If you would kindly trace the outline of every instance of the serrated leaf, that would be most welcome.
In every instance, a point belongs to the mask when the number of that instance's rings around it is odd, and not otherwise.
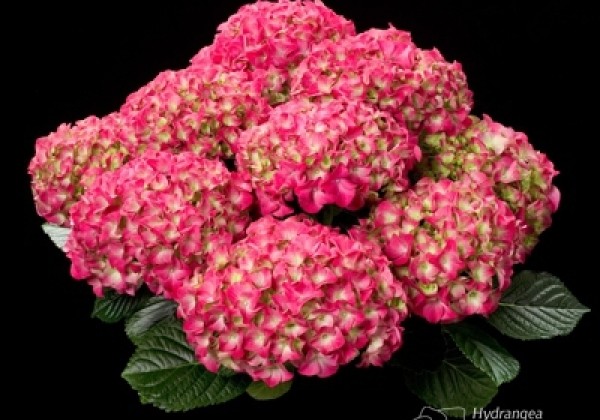
[[[244,393],[250,382],[249,378],[243,375],[223,376],[209,372],[196,361],[193,351],[187,343],[179,321],[174,319],[166,319],[155,325],[139,338],[137,349],[121,375],[139,395],[142,402],[151,404],[166,411],[185,411],[204,406],[226,402]]]
[[[173,316],[176,308],[176,303],[161,297],[156,296],[147,300],[143,307],[142,307],[130,316],[125,325],[125,331],[128,337],[135,343],[136,343],[138,339],[152,327],[161,321],[165,319]]]
[[[237,374],[238,373],[231,369],[221,365],[219,368],[219,371],[216,373],[220,376],[227,377],[232,376]]]
[[[248,387],[246,391],[251,397],[257,400],[272,400],[280,397],[287,393],[291,388],[292,380],[278,384],[274,387],[267,386],[264,382],[260,381],[256,381],[251,383]]]
[[[558,278],[548,273],[537,273],[525,270],[514,278],[512,284],[505,293],[497,309],[487,320],[504,335],[523,340],[542,339],[569,334],[577,324],[581,318],[589,309],[580,303]]]
[[[147,294],[140,292],[134,296],[119,294],[112,292],[107,292],[103,298],[96,298],[91,316],[107,323],[116,323],[126,318],[145,305],[149,297]]]
[[[494,382],[497,385],[513,380],[517,375],[519,371],[519,362],[513,357],[492,337],[482,330],[464,322],[446,326],[445,330],[450,336],[460,351],[478,368],[487,374]]]
[[[424,371],[420,373],[405,370],[405,383],[410,390],[429,405],[438,409],[442,409],[449,416],[459,416],[471,412],[476,408],[484,407],[490,402],[497,392],[497,387],[490,377],[475,366],[456,349],[446,356],[439,369],[433,372]]]
[[[70,228],[61,227],[53,224],[48,223],[44,223],[42,226],[43,231],[47,234],[55,245],[64,252],[65,245],[70,234],[71,230]]]

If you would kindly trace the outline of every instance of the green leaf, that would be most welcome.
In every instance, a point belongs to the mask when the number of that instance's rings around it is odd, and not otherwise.
[[[243,375],[223,376],[209,372],[196,361],[194,353],[186,341],[180,321],[173,319],[165,319],[145,332],[137,341],[137,349],[121,375],[139,395],[142,402],[151,404],[165,411],[185,411],[204,406],[226,402],[244,393],[250,382],[249,378]]]
[[[439,369],[433,372],[424,371],[420,373],[405,371],[405,383],[410,390],[429,405],[438,409],[451,416],[461,416],[465,413],[473,412],[473,408],[483,408],[490,402],[497,392],[497,386],[488,375],[476,367],[458,351],[455,349],[446,356]]]
[[[292,385],[292,380],[278,384],[274,387],[268,387],[263,381],[258,381],[252,382],[246,391],[251,397],[257,400],[272,400],[280,397],[287,393],[290,389]]]
[[[517,375],[519,371],[519,362],[513,357],[491,336],[482,330],[464,322],[446,326],[445,330],[450,336],[460,351],[478,368],[487,374],[494,382],[497,385],[513,380]]]
[[[91,316],[107,323],[115,323],[126,318],[132,314],[145,304],[149,297],[148,295],[140,291],[135,296],[131,296],[122,294],[118,294],[114,292],[107,292],[103,298],[97,298],[94,304],[94,307]]]
[[[487,320],[504,335],[523,340],[545,339],[570,333],[582,317],[589,309],[580,303],[564,285],[559,279],[547,273],[536,273],[529,271],[523,271],[513,279],[512,284],[505,293],[497,309]]]
[[[65,250],[65,245],[70,234],[71,230],[70,228],[66,228],[62,227],[52,224],[48,223],[44,223],[42,226],[43,231],[47,234],[55,245],[64,252]]]
[[[176,303],[161,297],[156,296],[147,300],[142,308],[130,316],[125,325],[125,331],[128,337],[135,343],[145,332],[158,323],[166,318],[173,317],[176,307]]]

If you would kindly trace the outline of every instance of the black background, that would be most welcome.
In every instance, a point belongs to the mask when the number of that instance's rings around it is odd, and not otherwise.
[[[5,348],[13,353],[5,370],[17,373],[3,378],[10,390],[8,404],[24,414],[41,410],[48,414],[89,417],[168,418],[161,411],[139,404],[137,396],[120,376],[132,349],[120,325],[106,325],[89,317],[94,299],[87,285],[70,280],[68,261],[39,228],[42,220],[35,214],[26,167],[34,152],[35,139],[55,130],[61,122],[73,122],[92,114],[101,116],[117,109],[127,95],[152,79],[160,70],[183,68],[195,52],[212,41],[217,24],[223,21],[244,2],[227,0],[218,2],[180,2],[148,3],[125,9],[103,2],[80,2],[78,6],[21,4],[3,17],[11,23],[3,29],[4,96],[3,127],[4,168],[8,168],[8,193],[1,202],[16,215],[5,219],[9,253],[5,260],[4,322],[10,326]],[[397,2],[371,1],[352,2],[325,0],[326,4],[356,23],[358,30],[393,25],[411,32],[419,47],[438,47],[447,59],[461,61],[475,96],[475,114],[487,113],[498,121],[527,133],[535,147],[547,153],[561,173],[555,180],[562,193],[562,202],[553,224],[525,266],[559,275],[574,294],[592,310],[570,336],[535,343],[503,339],[503,343],[522,363],[521,373],[517,380],[503,386],[489,408],[544,410],[544,419],[596,417],[593,382],[598,368],[598,317],[597,278],[586,276],[584,249],[582,234],[583,219],[594,213],[581,184],[583,162],[596,122],[586,115],[585,99],[595,83],[590,59],[595,51],[587,34],[592,32],[592,13],[571,2],[545,1],[535,7],[506,1],[480,2]],[[350,368],[327,380],[299,379],[289,394],[275,402],[256,402],[245,396],[227,404],[169,416],[174,419],[217,418],[239,415],[271,419],[297,414],[317,418],[333,413],[340,417],[362,412],[399,420],[415,418],[423,404],[404,387],[394,370]]]

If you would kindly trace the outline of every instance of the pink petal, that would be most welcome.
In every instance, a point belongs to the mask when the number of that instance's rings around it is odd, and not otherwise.
[[[318,336],[310,344],[317,350],[322,353],[331,353],[339,349],[345,344],[345,340],[341,332],[338,328],[328,328],[320,331]]]
[[[385,245],[383,248],[384,253],[388,256],[394,265],[399,266],[403,266],[408,262],[411,255],[412,247],[414,238],[413,235],[405,234],[399,234],[393,236]]]
[[[338,368],[337,362],[334,356],[330,355],[324,355],[313,350],[311,350],[307,355],[305,361],[298,366],[298,372],[303,375],[308,376],[317,376],[322,378],[330,376],[337,372]]]

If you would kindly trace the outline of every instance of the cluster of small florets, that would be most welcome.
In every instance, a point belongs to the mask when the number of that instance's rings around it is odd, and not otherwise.
[[[353,23],[330,10],[320,1],[284,1],[247,4],[218,28],[213,44],[201,49],[186,69],[166,71],[127,97],[119,111],[101,118],[89,117],[39,139],[29,168],[36,211],[50,223],[71,228],[66,248],[73,278],[87,280],[99,297],[109,290],[132,295],[145,284],[154,293],[176,301],[186,335],[200,363],[213,372],[223,367],[244,373],[271,386],[290,380],[294,373],[327,377],[355,359],[359,366],[384,364],[402,344],[402,322],[409,313],[435,323],[456,322],[472,314],[490,315],[509,284],[514,264],[523,262],[558,208],[559,192],[551,183],[557,172],[548,158],[533,148],[526,136],[489,119],[470,116],[473,100],[460,64],[448,61],[436,50],[418,49],[409,33],[392,27],[356,33]]]
[[[67,243],[67,254],[72,262],[71,274],[76,279],[87,279],[97,296],[102,296],[106,289],[133,295],[144,282],[156,293],[170,297],[174,289],[197,269],[204,269],[206,256],[219,247],[228,245],[241,236],[250,219],[247,211],[253,200],[249,185],[236,179],[221,162],[200,157],[190,152],[184,152],[176,155],[165,152],[150,151],[114,171],[103,173],[71,209],[71,223],[73,227]]]
[[[383,251],[390,260],[396,277],[407,287],[411,311],[422,316],[432,323],[457,321],[468,315],[479,314],[487,315],[496,309],[501,292],[509,286],[514,262],[515,242],[519,235],[520,225],[510,208],[496,196],[484,174],[473,173],[456,181],[445,179],[437,182],[430,178],[423,178],[410,190],[380,202],[374,209],[369,220],[353,231],[353,236],[371,238],[381,244]]]
[[[444,130],[451,133],[456,121],[468,115],[472,105],[472,94],[469,90],[460,63],[448,63],[437,50],[423,50],[416,47],[408,33],[392,27],[386,30],[373,29],[338,42],[326,41],[317,45],[311,54],[293,73],[291,84],[292,95],[304,95],[316,99],[333,97],[366,102],[390,113],[400,123],[414,133]]]
[[[71,206],[79,200],[85,190],[101,174],[119,167],[131,158],[131,146],[126,124],[117,112],[102,118],[91,116],[72,125],[63,124],[54,132],[36,141],[36,153],[29,165],[29,172],[32,178],[32,189],[37,212],[49,222],[62,226],[70,226],[69,213]]]
[[[326,40],[337,42],[356,33],[353,23],[332,11],[319,1],[292,1],[284,0],[276,3],[261,1],[243,6],[225,22],[220,25],[212,45],[201,50],[191,60],[191,68],[219,65],[232,71],[244,71],[250,74],[253,79],[259,81],[264,88],[263,92],[272,105],[287,101],[290,96],[290,75],[301,62],[312,53],[314,46]]]
[[[217,372],[221,366],[247,373],[255,380],[261,380],[271,386],[291,379],[293,374],[289,367],[293,366],[302,375],[325,377],[332,375],[343,365],[360,356],[360,364],[381,366],[401,344],[400,322],[407,316],[406,298],[403,288],[393,277],[386,257],[370,243],[358,241],[305,217],[294,216],[282,221],[266,216],[249,226],[244,239],[234,245],[212,253],[209,268],[204,272],[200,272],[179,292],[180,312],[184,320],[184,329],[201,363],[211,371]]]
[[[334,100],[315,104],[304,98],[297,98],[275,109],[268,122],[246,131],[240,140],[240,151],[237,156],[238,169],[250,174],[263,214],[285,215],[293,212],[287,203],[296,199],[303,210],[308,213],[317,213],[326,205],[333,204],[343,209],[358,210],[382,188],[392,191],[404,191],[408,186],[408,172],[413,166],[420,153],[416,138],[400,125],[386,112],[377,110],[361,102],[350,102]]]
[[[241,131],[266,120],[271,109],[266,100],[261,95],[263,88],[259,81],[254,80],[245,72],[229,72],[218,66],[162,72],[148,84],[129,96],[120,111],[132,128],[139,150],[152,149],[174,151],[191,151],[202,156],[231,158]]]
[[[482,171],[491,182],[497,195],[508,204],[516,216],[525,226],[517,243],[517,260],[522,263],[537,242],[540,234],[551,225],[551,215],[557,210],[560,199],[559,190],[552,184],[552,180],[558,173],[546,155],[534,149],[525,134],[495,122],[487,116],[480,120],[476,116],[462,122],[461,130],[454,135],[440,132],[424,136],[421,143],[424,156],[418,168],[422,176],[438,179],[458,179],[465,174]]]

